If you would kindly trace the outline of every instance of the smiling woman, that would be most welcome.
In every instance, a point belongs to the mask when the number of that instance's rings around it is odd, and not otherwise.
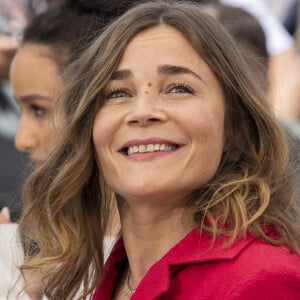
[[[300,291],[300,247],[299,208],[293,192],[293,179],[288,166],[288,147],[281,129],[247,69],[246,64],[231,39],[215,20],[203,13],[200,5],[181,2],[156,1],[139,5],[111,24],[94,42],[78,61],[68,68],[65,79],[67,86],[63,94],[65,131],[61,143],[49,160],[30,177],[25,188],[26,212],[20,224],[21,233],[37,242],[41,251],[22,267],[34,269],[45,264],[49,272],[44,275],[47,296],[51,299],[85,299],[93,294],[93,300],[124,299],[239,299],[278,298],[296,299]],[[111,203],[117,200],[121,223],[121,235],[104,266],[102,245]],[[46,206],[47,211],[42,219],[39,214]],[[84,287],[81,294],[77,294],[81,283]]]
[[[147,196],[152,198],[161,206],[169,205],[168,200],[181,202],[182,198],[187,198],[191,191],[209,181],[217,170],[224,149],[224,123],[225,105],[223,91],[219,83],[207,65],[180,32],[171,26],[158,26],[145,31],[136,36],[128,45],[116,71],[104,89],[105,103],[96,116],[93,130],[94,144],[105,180],[116,193],[122,195],[128,201],[141,197],[144,201]],[[162,170],[169,170],[160,176]]]

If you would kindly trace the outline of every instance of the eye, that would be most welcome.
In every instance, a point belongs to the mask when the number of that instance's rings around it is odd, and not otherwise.
[[[194,90],[192,88],[185,84],[174,84],[169,88],[168,93],[182,93],[193,94],[194,92]]]
[[[31,103],[30,108],[32,111],[35,117],[40,118],[44,116],[48,111],[48,109],[46,109],[46,108],[39,105],[33,104],[32,105]]]
[[[118,89],[114,89],[106,94],[105,98],[108,99],[113,99],[126,97],[130,97],[131,95],[131,93],[125,88],[116,88]]]

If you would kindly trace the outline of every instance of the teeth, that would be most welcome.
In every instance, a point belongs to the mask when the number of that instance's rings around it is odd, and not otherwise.
[[[160,144],[160,149],[158,150],[162,151],[165,151],[166,147],[165,143],[164,145],[163,143],[161,146]]]
[[[170,151],[176,149],[176,147],[175,145],[163,144],[149,144],[145,145],[137,145],[129,147],[128,146],[127,154],[130,155],[137,153],[153,152],[160,151],[165,151],[163,152]]]
[[[146,147],[146,151],[149,152],[153,152],[154,150],[154,145],[152,144],[148,144]]]
[[[154,151],[159,151],[160,149],[160,145],[159,144],[155,144],[154,147]]]
[[[146,145],[139,145],[138,148],[138,152],[142,153],[146,152]]]

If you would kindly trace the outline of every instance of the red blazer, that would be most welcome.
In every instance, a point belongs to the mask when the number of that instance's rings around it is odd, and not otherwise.
[[[150,300],[154,299],[165,300],[221,300],[229,299],[250,300],[300,300],[300,255],[292,253],[285,247],[273,246],[249,236],[248,238],[239,240],[230,248],[221,248],[222,239],[218,238],[211,248],[211,239],[206,235],[201,236],[198,230],[194,229],[158,261],[152,266],[142,280],[130,300]],[[120,268],[127,258],[122,239],[119,239],[105,266],[104,276],[94,295],[92,300],[110,300],[117,280]]]

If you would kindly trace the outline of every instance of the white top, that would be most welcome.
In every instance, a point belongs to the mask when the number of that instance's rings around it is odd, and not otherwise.
[[[104,250],[104,261],[106,261],[115,244],[116,240],[116,237],[109,236],[105,236],[104,239],[104,246],[103,244]]]
[[[267,49],[270,55],[277,55],[290,49],[293,45],[293,37],[289,33],[284,27],[279,19],[273,14],[265,0],[220,0],[221,3],[233,6],[242,8],[256,17],[260,23],[266,35],[266,39]]]
[[[0,224],[0,300],[13,300],[17,299],[24,300],[29,300],[29,297],[23,293],[18,298],[18,294],[22,289],[22,279],[21,274],[17,267],[22,260],[22,248],[20,243],[17,237],[17,223],[12,223],[10,224]]]
[[[10,224],[0,224],[0,300],[29,300],[29,298],[24,292],[19,295],[17,294],[22,290],[22,286],[23,280],[21,274],[17,267],[22,262],[23,256],[22,247],[17,234],[17,223],[12,223]],[[104,255],[105,261],[112,249],[116,239],[115,237],[105,237],[104,242]],[[46,297],[42,298],[46,300]]]

